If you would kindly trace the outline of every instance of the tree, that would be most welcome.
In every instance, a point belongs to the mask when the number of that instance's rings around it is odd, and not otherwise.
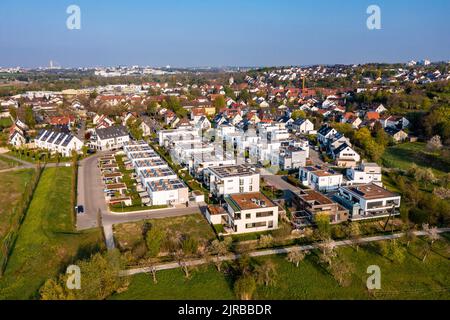
[[[429,225],[427,224],[423,224],[422,228],[426,233],[426,235],[430,243],[430,246],[433,246],[434,242],[438,240],[440,238],[439,235],[438,228],[436,227],[429,227]]]
[[[234,291],[237,297],[242,300],[250,300],[252,297],[256,289],[256,282],[254,278],[250,275],[243,275],[235,282],[234,287]]]
[[[13,120],[14,122],[17,118],[17,109],[14,107],[10,107],[9,109],[9,113]]]
[[[151,101],[147,106],[147,114],[152,115],[150,116],[154,116],[157,112],[158,105],[156,101]]]
[[[314,217],[314,221],[318,229],[319,235],[321,239],[325,239],[330,237],[331,230],[330,225],[330,218],[327,212],[323,212],[316,214]]]
[[[62,274],[56,282],[54,279],[48,279],[40,291],[40,297],[44,300],[48,300],[57,298],[63,300],[71,299],[88,300],[104,300],[114,293],[123,290],[128,284],[128,278],[118,275],[124,266],[119,250],[111,250],[103,254],[97,253],[88,260],[75,263],[80,267],[82,276],[81,281],[82,290],[68,290],[66,286],[67,276]]]
[[[291,117],[294,120],[301,119],[305,119],[306,117],[306,113],[302,110],[296,110],[292,112]]]
[[[296,267],[299,267],[299,265],[305,258],[310,252],[306,250],[304,251],[297,247],[295,247],[288,253],[287,260],[292,263],[296,265]]]
[[[346,229],[348,237],[353,241],[353,244],[358,252],[359,249],[359,246],[358,241],[361,237],[361,232],[360,227],[358,223],[350,223]]]
[[[345,259],[339,259],[330,267],[330,271],[334,278],[338,281],[339,285],[345,287],[350,285],[351,283],[351,275],[354,270],[354,265]]]
[[[318,246],[321,252],[319,255],[319,258],[321,262],[331,267],[333,259],[337,256],[336,251],[335,253],[336,243],[330,238],[320,243],[319,244]]]
[[[426,149],[431,152],[435,152],[439,151],[442,147],[441,137],[439,135],[435,135],[427,142]]]
[[[390,242],[388,248],[388,253],[387,257],[392,261],[395,263],[401,263],[404,261],[405,257],[404,251],[402,249],[398,244],[396,240],[395,239],[391,241]]]
[[[407,242],[407,247],[409,247],[411,243],[413,243],[417,238],[415,231],[413,228],[408,227],[405,231],[405,232],[404,236]]]
[[[266,260],[260,265],[256,266],[255,270],[257,275],[258,283],[264,284],[266,286],[272,285],[275,283],[276,271],[276,265],[270,260]]]
[[[157,257],[160,252],[162,243],[165,238],[166,238],[166,234],[164,230],[160,228],[153,226],[152,226],[146,235],[146,242],[148,250],[148,253],[147,253],[149,257]]]
[[[34,127],[36,123],[34,116],[32,107],[31,106],[27,106],[25,109],[25,123],[26,123],[28,127],[33,128],[35,128]]]
[[[229,251],[229,249],[231,245],[232,239],[231,237],[226,237],[223,241],[215,240],[211,243],[209,250],[211,254],[216,255],[216,257],[215,264],[219,272],[221,271],[221,266],[222,264],[221,257],[226,255]]]
[[[213,103],[214,108],[215,106],[216,112],[217,113],[218,113],[220,109],[221,109],[227,106],[226,105],[225,97],[221,95],[220,95],[216,97]]]
[[[81,150],[82,150],[83,157],[86,157],[89,149],[88,146],[84,145],[83,146]]]

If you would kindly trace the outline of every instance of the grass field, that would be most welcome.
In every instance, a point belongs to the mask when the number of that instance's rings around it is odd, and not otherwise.
[[[25,219],[19,232],[18,238],[6,269],[4,277],[0,279],[0,299],[22,299],[35,298],[39,288],[48,278],[56,276],[64,267],[75,259],[85,257],[98,248],[102,236],[98,229],[80,232],[74,230],[71,196],[72,188],[72,168],[60,167],[58,168],[48,168],[44,170],[35,192]]]
[[[15,167],[22,165],[17,161],[4,157],[0,155],[0,170],[7,169]]]
[[[426,167],[424,168],[432,167],[435,174],[440,175],[450,172],[450,159],[446,159],[427,152],[425,150],[425,143],[417,142],[410,143],[403,143],[387,148],[382,157],[382,162],[384,166],[406,170],[410,168],[413,163],[420,167]]]
[[[12,212],[10,209],[15,207],[20,199],[22,194],[22,191],[27,183],[29,183],[33,175],[34,169],[26,169],[22,170],[0,173],[0,243],[6,235],[10,229],[12,216]]]
[[[211,240],[216,238],[212,228],[201,214],[197,214],[170,218],[146,220],[147,222],[156,227],[158,227],[169,232],[180,232],[184,235],[197,239],[200,245],[204,245]],[[114,225],[114,235],[116,242],[121,249],[129,250],[138,243],[144,240],[143,238],[142,231],[144,221],[137,222]]]
[[[258,286],[254,299],[299,299],[304,300],[327,299],[450,299],[449,248],[448,240],[441,240],[433,245],[433,251],[424,263],[421,259],[424,241],[420,238],[408,248],[404,246],[402,250],[406,253],[406,259],[400,264],[394,263],[378,254],[371,246],[362,247],[358,250],[348,247],[338,249],[339,255],[354,264],[351,286],[345,287],[340,287],[334,278],[323,268],[318,265],[316,254],[311,254],[297,268],[282,255],[262,258],[257,260],[270,259],[276,263],[277,269],[276,284],[270,287]],[[158,283],[154,284],[150,275],[142,274],[133,277],[128,291],[114,295],[111,299],[234,299],[232,281],[227,275],[218,272],[211,266],[202,266],[194,271],[191,279],[187,280],[180,269],[157,272]],[[366,281],[369,276],[366,272],[369,265],[378,265],[381,270],[381,289],[374,294],[370,294],[366,288]]]

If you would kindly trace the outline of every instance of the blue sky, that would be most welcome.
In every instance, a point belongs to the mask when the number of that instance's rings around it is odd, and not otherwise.
[[[288,0],[121,0],[114,1],[100,0],[42,0],[38,1],[10,0],[0,0],[0,66],[22,66],[27,67],[46,66],[52,59],[64,67],[120,65],[185,66],[249,66],[294,65],[377,62],[398,62],[426,58],[437,60],[450,60],[450,0]],[[366,26],[366,8],[373,3],[381,7],[382,30],[369,31]],[[76,3],[81,9],[81,30],[67,30],[66,25],[66,7]]]

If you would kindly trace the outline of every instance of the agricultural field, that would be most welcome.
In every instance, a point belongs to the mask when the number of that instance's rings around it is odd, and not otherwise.
[[[1,182],[0,187],[0,243],[9,231],[14,212],[12,210],[17,204],[20,201],[24,187],[30,182],[34,172],[34,169],[25,169],[23,170],[6,172],[0,173],[0,178]]]
[[[305,300],[328,299],[437,299],[450,299],[450,275],[448,271],[450,267],[449,256],[450,241],[442,235],[442,239],[435,243],[431,253],[424,262],[422,261],[423,249],[425,245],[424,239],[418,239],[408,247],[403,242],[401,249],[405,256],[404,262],[394,262],[379,254],[372,243],[358,249],[350,247],[341,248],[337,250],[338,256],[350,262],[353,266],[351,273],[351,284],[346,287],[340,286],[327,269],[321,266],[318,262],[317,252],[311,253],[298,267],[287,261],[286,256],[281,255],[255,259],[253,263],[257,264],[270,259],[276,266],[275,284],[270,286],[258,285],[253,299],[296,299]],[[212,266],[205,265],[193,270],[190,279],[185,278],[183,272],[178,269],[157,272],[157,284],[153,282],[151,275],[141,274],[132,277],[130,286],[127,291],[120,294],[113,295],[111,299],[227,299],[236,299],[233,289],[234,278],[228,273],[220,273]],[[371,265],[378,265],[381,270],[381,289],[371,293],[366,289],[367,269]]]
[[[59,274],[65,266],[75,260],[88,257],[92,252],[96,251],[101,247],[102,237],[99,229],[94,229],[83,232],[77,232],[74,227],[74,218],[71,200],[72,186],[72,168],[62,167],[44,169],[24,221],[19,231],[18,237],[6,268],[4,276],[0,280],[0,299],[25,299],[36,298],[39,289],[46,280]]]

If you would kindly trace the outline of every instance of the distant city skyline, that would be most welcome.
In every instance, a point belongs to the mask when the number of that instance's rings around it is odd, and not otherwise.
[[[418,60],[450,61],[450,21],[447,16],[450,11],[450,1],[442,0],[427,1],[423,0],[372,1],[362,0],[337,1],[289,0],[217,0],[213,1],[189,0],[109,2],[105,0],[95,1],[80,0],[62,1],[23,1],[3,0],[0,4],[0,67],[22,67],[27,68],[48,67],[50,62],[65,68],[82,68],[137,65],[142,66],[162,67],[169,65],[175,68],[200,67],[224,67],[228,66],[245,67],[329,64],[396,63]],[[369,30],[366,25],[368,5],[377,4],[381,10],[382,30]],[[81,30],[69,30],[65,24],[69,15],[65,11],[73,3],[81,8]]]

